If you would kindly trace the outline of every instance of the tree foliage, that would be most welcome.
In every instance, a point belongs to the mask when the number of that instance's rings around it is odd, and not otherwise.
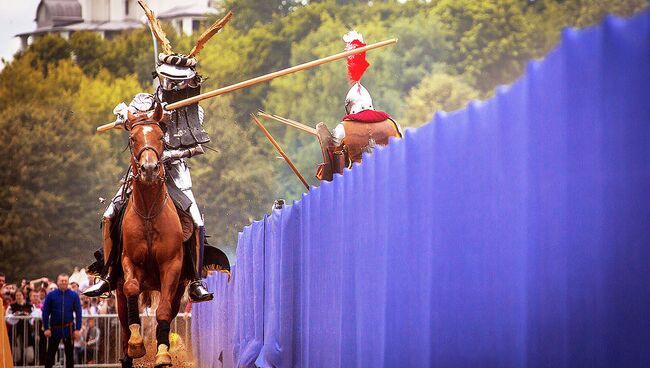
[[[74,60],[84,72],[87,76],[93,76],[97,74],[102,67],[102,62],[106,57],[107,49],[107,45],[98,34],[90,32],[75,32],[70,38],[70,46]]]
[[[436,73],[424,78],[419,85],[412,89],[407,99],[408,103],[405,116],[409,126],[414,127],[418,126],[432,119],[433,113],[437,111],[452,111],[460,109],[469,101],[480,97],[476,91],[459,77],[440,73]]]

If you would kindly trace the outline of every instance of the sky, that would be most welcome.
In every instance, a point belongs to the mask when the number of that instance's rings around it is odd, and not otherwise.
[[[2,0],[3,4],[3,10],[0,14],[0,57],[5,59],[10,60],[15,52],[20,48],[20,39],[13,36],[16,34],[36,29],[36,24],[34,21],[36,13],[36,8],[41,0]],[[0,63],[0,69],[4,66]]]

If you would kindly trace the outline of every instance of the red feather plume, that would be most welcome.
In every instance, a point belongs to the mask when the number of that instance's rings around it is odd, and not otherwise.
[[[348,77],[351,84],[359,82],[369,65],[366,59],[366,51],[361,53],[347,57]],[[360,47],[366,46],[361,35],[355,31],[351,31],[343,37],[346,44],[345,51],[356,49]]]

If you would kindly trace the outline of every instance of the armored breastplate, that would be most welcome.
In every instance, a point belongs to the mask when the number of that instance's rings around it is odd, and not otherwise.
[[[389,119],[379,122],[360,122],[352,120],[345,120],[343,123],[345,130],[345,137],[342,142],[347,147],[351,162],[361,162],[362,152],[370,152],[375,145],[387,145],[390,136],[398,137],[399,134],[393,121]]]
[[[191,147],[200,144],[206,143],[210,141],[208,134],[203,128],[199,119],[198,102],[175,110],[171,114],[171,122],[167,125],[167,129],[164,136],[167,146],[174,149]],[[192,97],[200,94],[200,87],[192,88],[188,88],[176,91],[172,91],[162,90],[162,100],[169,104]]]

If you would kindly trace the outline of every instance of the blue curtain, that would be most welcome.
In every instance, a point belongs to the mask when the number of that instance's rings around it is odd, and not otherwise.
[[[216,294],[215,302],[196,304],[192,321],[197,358],[201,367],[535,367],[650,367],[650,11],[631,19],[607,18],[602,25],[581,31],[565,30],[561,44],[542,61],[530,62],[524,76],[511,86],[498,88],[494,97],[487,102],[473,102],[462,111],[437,114],[427,126],[407,131],[404,138],[365,157],[363,163],[312,190],[301,199],[244,229],[238,238],[237,259],[230,283],[222,273],[209,277],[209,286]]]

